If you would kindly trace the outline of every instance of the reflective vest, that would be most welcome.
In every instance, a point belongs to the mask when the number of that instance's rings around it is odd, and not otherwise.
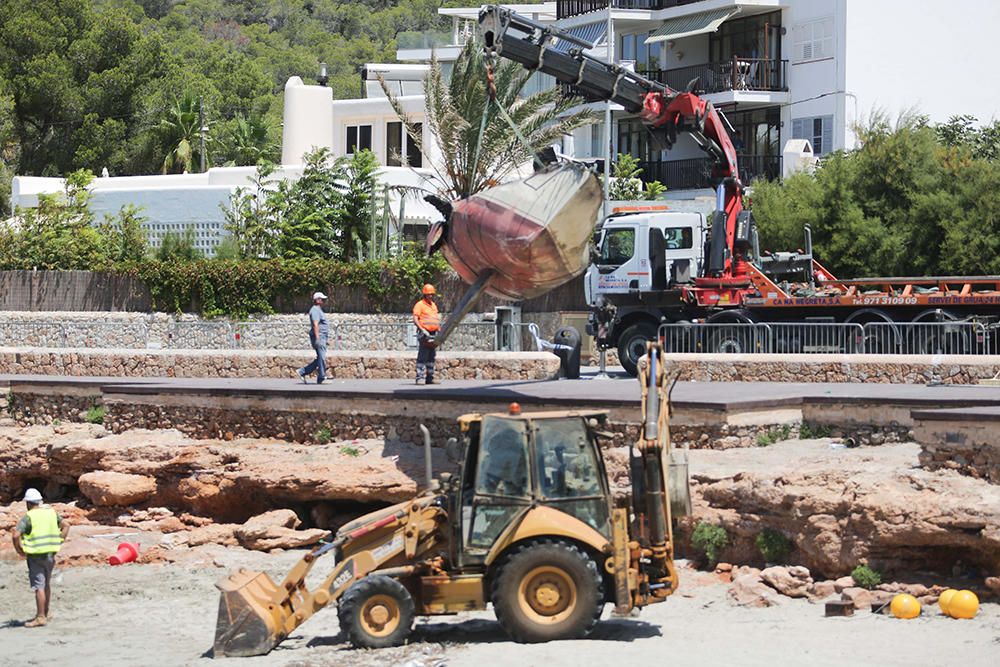
[[[56,511],[49,507],[42,507],[29,510],[27,514],[31,524],[30,532],[21,536],[21,543],[24,553],[28,555],[38,555],[58,552],[63,541]]]

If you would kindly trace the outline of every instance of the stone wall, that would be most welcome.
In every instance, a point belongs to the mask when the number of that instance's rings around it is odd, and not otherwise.
[[[77,347],[123,349],[159,349],[208,350],[245,349],[310,350],[307,321],[304,315],[271,315],[237,321],[225,318],[205,319],[192,315],[171,315],[160,313],[96,312],[8,312],[0,312],[0,347],[39,347],[58,348]],[[409,313],[376,314],[328,313],[331,330],[329,350],[410,350],[416,347],[415,331]],[[496,325],[485,318],[493,313],[472,313],[457,327],[447,342],[446,349],[457,351],[491,351],[496,349]],[[558,313],[527,313],[522,317],[525,322],[537,322],[544,337],[551,338],[558,324]],[[522,349],[535,349],[526,327],[520,327]]]
[[[914,429],[915,437],[921,448],[919,459],[922,466],[931,470],[948,469],[979,479],[983,479],[995,484],[1000,484],[1000,421],[994,420],[973,421],[967,420],[921,419],[918,412]]]
[[[294,370],[314,359],[310,352],[238,350],[213,351],[197,350],[152,350],[57,348],[0,348],[0,374],[27,374],[116,377],[261,378],[293,378]],[[548,352],[443,352],[437,356],[437,375],[444,379],[535,380],[555,378],[558,374],[559,358]],[[415,352],[379,352],[341,351],[327,354],[328,376],[332,378],[411,378],[414,372]]]
[[[935,380],[945,384],[977,384],[979,380],[991,378],[1000,373],[1000,356],[890,355],[814,355],[794,354],[772,355],[751,354],[739,355],[715,354],[667,354],[665,358],[669,374],[677,373],[679,380],[714,382],[734,381],[753,382],[849,382],[907,384],[924,384]]]

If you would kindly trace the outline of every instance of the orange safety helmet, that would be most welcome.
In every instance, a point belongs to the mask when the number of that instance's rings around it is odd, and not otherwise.
[[[428,283],[423,285],[422,292],[423,295],[436,295],[436,290],[433,284]]]

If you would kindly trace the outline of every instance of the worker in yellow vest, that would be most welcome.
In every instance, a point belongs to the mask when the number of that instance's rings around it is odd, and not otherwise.
[[[36,617],[25,623],[25,627],[37,627],[47,625],[51,595],[50,583],[56,555],[70,528],[51,507],[44,505],[41,493],[33,488],[28,488],[24,498],[28,509],[27,513],[18,523],[14,531],[13,542],[15,550],[27,560],[30,588],[35,591],[36,603]]]

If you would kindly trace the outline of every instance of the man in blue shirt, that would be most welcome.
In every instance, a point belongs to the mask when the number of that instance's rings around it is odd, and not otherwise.
[[[326,351],[329,338],[329,326],[323,306],[328,297],[322,292],[316,292],[313,296],[313,305],[308,312],[310,323],[309,335],[311,344],[316,354],[316,359],[305,367],[297,370],[298,375],[305,384],[306,376],[316,372],[317,376],[317,384],[321,384],[325,381],[326,369]]]

